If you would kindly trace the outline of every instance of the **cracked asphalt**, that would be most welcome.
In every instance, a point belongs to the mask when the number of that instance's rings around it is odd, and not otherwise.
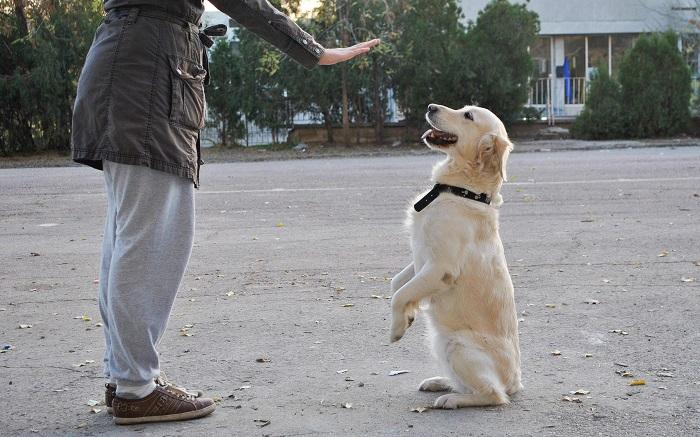
[[[501,233],[515,287],[520,324],[524,391],[508,406],[450,411],[410,411],[430,404],[436,396],[415,390],[422,378],[438,375],[425,345],[424,324],[421,315],[399,343],[389,345],[389,279],[410,260],[407,236],[401,225],[412,197],[429,186],[429,173],[437,155],[206,164],[197,198],[197,235],[193,255],[161,348],[162,369],[178,384],[201,389],[218,399],[219,409],[209,418],[188,422],[122,427],[113,425],[103,405],[88,405],[103,398],[100,362],[103,348],[96,298],[99,255],[105,200],[100,172],[81,167],[0,169],[0,347],[0,421],[1,435],[327,435],[331,436],[626,435],[678,436],[700,434],[700,241],[700,147],[684,147],[512,154],[501,214]],[[409,373],[388,376],[398,369]]]

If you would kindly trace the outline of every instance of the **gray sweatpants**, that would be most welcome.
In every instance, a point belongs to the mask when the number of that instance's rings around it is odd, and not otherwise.
[[[192,182],[184,178],[145,167],[104,161],[104,173],[108,204],[101,263],[99,305],[104,327],[106,346],[104,359],[105,377],[117,384],[118,396],[137,397],[149,393],[154,386],[153,379],[159,375],[159,358],[156,348],[166,328],[172,306],[190,256],[194,233],[194,188]]]

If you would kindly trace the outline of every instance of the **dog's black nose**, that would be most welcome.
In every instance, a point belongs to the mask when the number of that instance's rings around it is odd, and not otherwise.
[[[432,114],[433,113],[437,112],[439,108],[437,105],[431,104],[428,107],[428,113]]]

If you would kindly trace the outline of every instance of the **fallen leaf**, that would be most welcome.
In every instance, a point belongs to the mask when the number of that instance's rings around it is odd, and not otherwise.
[[[669,253],[670,252],[663,250],[665,251],[662,251],[656,256],[661,257],[667,257]]]
[[[34,257],[36,257],[40,256],[40,254],[36,252],[30,252],[30,255]]]
[[[252,420],[254,421],[259,428],[261,428],[270,425],[271,421],[270,420],[262,419],[256,419]]]
[[[348,369],[340,369],[342,370],[337,370],[336,373],[339,374],[344,374],[348,372]]]
[[[617,329],[609,331],[611,333],[616,333],[624,336],[629,335],[628,332],[622,330]]]
[[[591,353],[586,353],[585,352],[584,357],[589,358],[593,356]]]
[[[697,279],[694,277],[683,277],[682,276],[681,281],[687,283],[692,282],[696,282]]]
[[[343,304],[342,307],[354,307],[354,304],[350,303],[345,303],[347,304]]]
[[[551,351],[550,354],[554,356],[560,356],[561,354],[562,353],[558,350],[553,350],[555,351]]]
[[[347,289],[344,287],[336,287],[335,290],[337,292],[345,291]]]
[[[586,395],[590,393],[590,391],[588,390],[582,389],[578,389],[574,391],[570,391],[569,393],[575,395]]]
[[[342,406],[340,407],[347,409],[352,409],[353,407],[352,403],[344,403],[340,405]]]
[[[610,280],[608,279],[602,279],[602,282],[605,283],[610,283]]]
[[[586,299],[584,302],[584,303],[592,305],[596,305],[599,304],[599,301],[595,299]]]
[[[93,326],[98,327],[102,327],[103,325],[103,323],[102,322],[98,322]]]
[[[383,299],[383,296],[379,295],[371,295],[371,298],[376,299]]]
[[[576,403],[582,403],[582,401],[580,398],[567,396],[563,396],[561,400],[564,401]]]
[[[619,370],[615,372],[622,377],[632,377],[634,376],[632,372],[628,370],[621,371]]]
[[[27,329],[32,328],[33,325],[29,324],[19,324],[19,329]]]
[[[282,222],[278,223],[277,222],[276,227],[281,228],[285,226],[284,223],[280,223]]]
[[[668,377],[672,378],[674,377],[673,373],[667,372],[658,372],[657,371],[656,376],[663,377]]]
[[[235,294],[234,291],[230,291],[225,294],[225,295],[229,297],[233,296]]]
[[[635,379],[637,380],[633,380],[627,385],[633,386],[637,386],[646,385],[646,381],[643,379]]]
[[[420,407],[415,407],[410,410],[411,412],[422,413],[426,411],[431,409],[433,407],[427,406],[418,406]]]
[[[261,363],[270,363],[271,361],[272,360],[266,357],[261,357],[256,359],[256,362]]]
[[[410,373],[410,371],[406,370],[396,370],[394,371],[390,371],[388,375],[389,376],[394,376],[407,373]]]

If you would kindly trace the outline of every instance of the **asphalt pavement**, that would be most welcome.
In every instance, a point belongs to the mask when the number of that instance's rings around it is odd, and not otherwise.
[[[679,436],[700,434],[700,147],[683,147],[512,154],[501,212],[501,234],[514,283],[520,324],[524,390],[508,406],[444,411],[425,409],[437,396],[415,390],[421,379],[439,374],[425,344],[425,325],[420,315],[401,342],[389,345],[389,279],[411,260],[403,222],[412,197],[429,186],[429,173],[438,155],[206,164],[197,198],[197,235],[192,258],[161,348],[162,368],[171,380],[215,396],[220,406],[212,416],[191,422],[116,427],[105,412],[100,364],[103,348],[96,298],[99,256],[105,201],[100,172],[84,167],[0,169],[0,348],[0,407],[0,435],[153,435],[318,436],[623,435]]]

